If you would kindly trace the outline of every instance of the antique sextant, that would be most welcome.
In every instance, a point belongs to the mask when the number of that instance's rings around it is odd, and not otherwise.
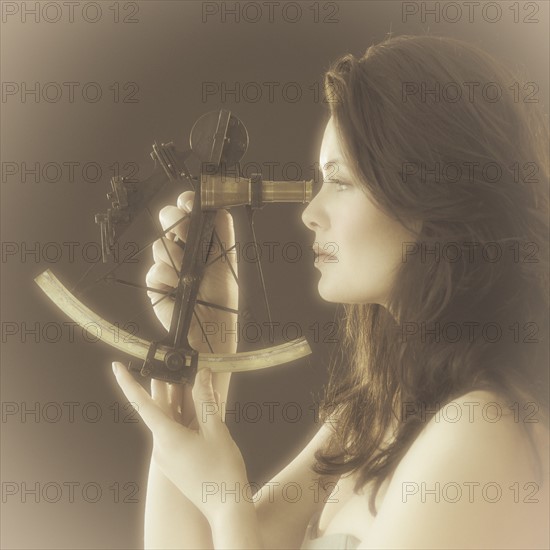
[[[148,341],[117,328],[91,310],[61,283],[51,270],[45,271],[34,279],[47,296],[74,321],[84,328],[92,322],[99,327],[100,340],[142,361],[138,366],[134,360],[130,365],[131,370],[138,371],[144,376],[175,383],[193,381],[198,369],[207,366],[214,372],[235,372],[261,369],[295,360],[310,354],[311,350],[305,338],[299,338],[283,344],[250,352],[230,354],[200,353],[191,347],[188,340],[188,333],[196,303],[237,313],[221,305],[197,301],[197,296],[206,265],[210,259],[204,252],[214,245],[226,253],[215,230],[214,223],[217,209],[244,206],[248,211],[251,228],[253,212],[271,202],[307,203],[312,199],[312,181],[263,181],[260,174],[252,174],[250,178],[239,177],[234,170],[248,148],[248,133],[242,122],[229,110],[207,112],[195,122],[190,135],[190,149],[182,152],[175,149],[173,143],[161,144],[154,143],[151,156],[155,162],[153,173],[143,181],[116,176],[111,179],[111,191],[106,195],[113,203],[106,213],[96,214],[95,219],[100,228],[102,257],[104,263],[114,251],[117,241],[165,184],[171,183],[183,191],[189,189],[195,191],[193,207],[189,215],[189,226],[177,287],[169,295],[175,302],[168,334],[160,341]],[[185,162],[194,154],[201,162],[201,172],[197,178],[191,174]]]

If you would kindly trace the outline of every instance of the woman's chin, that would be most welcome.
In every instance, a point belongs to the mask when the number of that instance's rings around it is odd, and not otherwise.
[[[342,291],[342,284],[327,284],[327,281],[323,282],[323,276],[318,284],[318,291],[320,296],[324,301],[336,303],[344,303],[347,301],[345,295]]]
[[[384,304],[373,293],[357,292],[350,292],[350,287],[341,282],[331,283],[321,277],[318,283],[318,291],[321,298],[327,302],[345,304],[364,304],[375,303]]]

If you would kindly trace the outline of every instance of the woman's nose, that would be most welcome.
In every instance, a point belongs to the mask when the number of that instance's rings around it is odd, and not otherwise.
[[[304,210],[302,214],[302,220],[304,224],[309,230],[316,231],[321,225],[321,219],[322,215],[320,211],[319,204],[319,195],[316,195],[310,202]]]

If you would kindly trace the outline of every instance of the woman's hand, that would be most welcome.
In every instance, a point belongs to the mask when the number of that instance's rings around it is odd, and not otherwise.
[[[186,427],[175,419],[147,393],[122,364],[114,361],[113,368],[117,381],[129,402],[133,403],[154,437],[153,458],[163,473],[204,515],[210,523],[232,507],[225,490],[227,489],[230,498],[238,502],[243,488],[248,483],[245,464],[241,452],[231,436],[222,418],[219,405],[220,395],[212,388],[211,371],[207,368],[202,368],[198,371],[192,391],[197,426],[196,430]]]
[[[165,292],[174,290],[178,286],[179,276],[175,269],[180,270],[184,253],[182,248],[175,240],[176,236],[180,242],[186,243],[189,224],[189,218],[195,193],[187,190],[178,197],[177,206],[168,205],[161,209],[159,216],[164,231],[175,224],[166,237],[155,241],[152,248],[154,263],[146,275],[146,286]],[[199,352],[222,353],[236,352],[237,343],[231,337],[227,337],[228,331],[235,330],[237,319],[237,314],[199,304],[195,304],[195,314],[192,318],[188,336],[189,344]],[[221,250],[218,242],[214,240],[196,299],[236,310],[238,306],[238,286],[235,279],[238,275],[235,247],[224,256],[219,258]],[[232,216],[227,210],[221,209],[216,212],[215,229],[225,250],[235,246],[235,235]],[[168,332],[175,303],[162,292],[147,291],[156,315]],[[202,250],[198,253],[205,257],[206,252]],[[203,326],[198,325],[197,317]]]
[[[173,291],[177,286],[179,278],[174,266],[179,270],[182,264],[184,251],[182,247],[175,242],[176,236],[181,242],[186,243],[189,224],[189,218],[195,193],[187,190],[178,197],[177,206],[168,205],[161,209],[159,216],[162,227],[166,229],[176,224],[167,234],[166,238],[156,240],[152,247],[154,263],[146,275],[146,285],[150,288],[166,291]],[[237,348],[237,342],[230,337],[225,329],[234,330],[237,319],[236,314],[198,304],[194,307],[197,315],[192,317],[188,338],[191,347],[199,352],[234,353]],[[206,267],[200,285],[197,299],[234,309],[238,309],[238,286],[234,278],[239,276],[235,249],[228,251],[225,257],[214,261]],[[198,429],[190,384],[171,384],[155,379],[151,379],[151,397],[169,418],[189,428]],[[168,332],[175,303],[162,292],[147,291],[156,315]],[[229,249],[235,245],[235,235],[232,216],[227,210],[218,210],[215,221],[215,228],[224,248]],[[213,387],[226,399],[230,375],[226,373],[215,373],[213,377]],[[218,246],[213,248],[212,259],[218,256],[221,251]],[[203,334],[203,328],[208,335],[208,342]],[[197,316],[201,321],[204,327],[198,325]]]

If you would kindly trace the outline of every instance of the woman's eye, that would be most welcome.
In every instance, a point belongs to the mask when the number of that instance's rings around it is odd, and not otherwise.
[[[323,184],[324,183],[327,183],[332,184],[336,186],[338,192],[346,190],[351,185],[337,179],[327,179],[329,180],[324,180]]]

